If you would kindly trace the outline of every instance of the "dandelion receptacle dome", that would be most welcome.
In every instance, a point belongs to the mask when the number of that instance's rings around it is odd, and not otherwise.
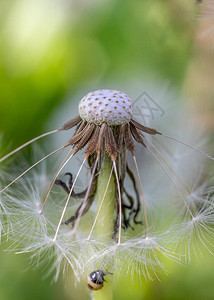
[[[79,114],[81,118],[89,123],[93,123],[97,125],[101,125],[105,123],[110,126],[121,125],[127,123],[131,120],[133,113],[133,107],[131,99],[124,93],[120,91],[114,90],[109,90],[106,89],[94,91],[89,93],[83,97],[79,104]]]

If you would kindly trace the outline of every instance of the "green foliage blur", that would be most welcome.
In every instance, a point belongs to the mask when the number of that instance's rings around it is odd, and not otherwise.
[[[191,46],[194,23],[188,14],[191,9],[190,4],[173,1],[156,1],[155,5],[147,1],[91,1],[75,1],[69,0],[57,1],[29,1],[19,0],[13,1],[1,0],[0,5],[1,26],[0,35],[0,89],[1,93],[0,112],[1,128],[3,128],[6,142],[13,141],[14,146],[41,132],[45,121],[52,112],[62,102],[65,95],[70,91],[79,90],[88,82],[99,82],[107,80],[123,80],[136,77],[140,80],[152,74],[168,80],[175,85],[180,85],[183,79],[191,53]]]
[[[197,11],[196,3],[192,0],[159,0],[155,1],[145,0],[105,0],[101,1],[95,0],[12,0],[0,0],[0,132],[3,136],[1,149],[5,154],[9,148],[17,146],[43,132],[51,115],[68,99],[68,95],[79,93],[87,86],[92,90],[107,82],[128,81],[137,78],[139,82],[149,77],[160,78],[161,81],[168,81],[176,90],[181,90],[188,67],[194,54],[193,41],[197,23],[196,15]],[[162,281],[149,283],[142,278],[142,283],[134,282],[130,286],[124,285],[124,277],[115,288],[115,299],[131,299],[198,300],[203,299],[210,300],[214,299],[213,272],[211,266],[212,258],[208,256],[185,268],[172,265],[169,276],[163,276]],[[31,270],[27,256],[0,253],[0,300],[20,299],[25,300],[32,299],[48,300],[69,299],[89,299],[89,292],[84,290],[84,282],[76,290],[72,281],[65,288],[63,280],[51,285],[51,277],[45,278],[42,270]]]

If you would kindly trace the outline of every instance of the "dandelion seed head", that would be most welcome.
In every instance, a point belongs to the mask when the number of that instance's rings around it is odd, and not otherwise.
[[[59,167],[58,161],[50,162],[51,168],[47,164],[49,160],[42,161],[42,171],[31,171],[17,181],[0,195],[0,209],[4,214],[8,214],[13,227],[11,238],[13,243],[11,249],[19,253],[30,253],[35,265],[51,263],[48,274],[55,272],[54,281],[58,278],[61,269],[64,275],[67,269],[71,269],[77,281],[87,277],[94,269],[113,273],[115,277],[121,274],[130,274],[134,278],[135,274],[150,280],[159,279],[159,271],[166,271],[167,260],[180,263],[182,250],[175,251],[174,245],[185,244],[188,258],[190,251],[195,251],[197,245],[199,249],[201,245],[209,249],[211,245],[210,240],[213,236],[214,214],[213,202],[210,198],[214,190],[207,191],[207,184],[203,183],[204,175],[199,168],[199,154],[195,155],[196,151],[174,141],[163,139],[162,133],[139,123],[132,118],[133,109],[131,101],[127,95],[121,92],[112,90],[99,90],[88,94],[79,102],[79,116],[67,122],[59,131],[68,130],[77,125],[75,133],[66,146],[72,146]],[[86,156],[75,162],[72,158],[76,152],[80,151],[86,146]],[[201,138],[197,134],[197,141],[191,131],[191,145],[201,146]],[[106,157],[109,161],[109,174],[102,175]],[[187,133],[188,125],[184,124],[181,140]],[[112,212],[106,221],[107,208],[112,205]],[[88,165],[84,175],[81,168],[87,164],[88,157]],[[4,226],[0,216],[0,234]],[[77,189],[78,180],[81,180],[81,188]],[[167,127],[171,128],[172,121],[166,123]],[[111,189],[112,196],[105,197]],[[102,184],[97,180],[104,177]],[[40,160],[42,151],[38,151]],[[177,111],[173,121],[176,121]],[[51,169],[52,174],[46,174]],[[131,156],[125,155],[129,151]],[[111,184],[111,175],[114,179]]]
[[[103,90],[99,90],[92,92],[88,93],[87,95],[83,97],[79,104],[79,113],[81,118],[89,123],[93,123],[97,125],[102,125],[105,121],[109,126],[120,125],[127,123],[131,120],[133,112],[133,107],[131,99],[124,93],[116,90],[109,90],[105,89]]]

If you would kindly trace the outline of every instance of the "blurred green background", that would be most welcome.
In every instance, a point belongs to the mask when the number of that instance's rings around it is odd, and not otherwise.
[[[74,100],[74,95],[78,94],[84,96],[85,92],[101,88],[116,88],[128,82],[137,81],[141,92],[141,83],[150,78],[160,82],[166,82],[178,93],[188,96],[192,106],[199,119],[208,129],[213,130],[214,91],[213,86],[213,51],[210,46],[210,36],[200,39],[200,34],[204,29],[204,20],[197,17],[201,8],[192,0],[159,0],[155,1],[145,0],[105,0],[101,1],[95,0],[0,0],[0,131],[3,136],[1,151],[6,153],[10,146],[15,147],[41,133],[55,125],[48,122],[53,114],[57,115],[57,110],[67,102]],[[169,266],[170,272],[168,276],[163,275],[162,282],[145,282],[142,277],[142,284],[135,282],[131,286],[124,284],[125,278],[121,280],[115,288],[115,299],[196,299],[214,299],[214,276],[212,266],[214,260],[210,255],[206,254],[185,268],[178,266]],[[29,266],[28,257],[0,252],[0,300],[19,299],[54,299],[90,299],[89,293],[82,282],[76,289],[72,280],[64,286],[64,280],[60,279],[56,284],[50,284],[51,278],[44,278],[42,270],[32,270]]]

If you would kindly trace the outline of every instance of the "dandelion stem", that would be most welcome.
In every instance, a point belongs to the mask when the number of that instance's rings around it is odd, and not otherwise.
[[[98,210],[93,224],[91,230],[87,239],[90,240],[91,236],[97,222],[99,216],[101,217],[100,213],[103,206],[104,201],[106,197],[106,195],[108,191],[110,183],[112,176],[113,168],[112,166],[111,170],[107,184],[105,190],[104,194],[101,200]],[[105,210],[105,216],[106,214],[106,208]]]
[[[109,279],[108,277],[108,282],[106,282],[101,290],[97,291],[94,292],[93,295],[92,299],[95,300],[112,300],[113,298],[113,289],[112,284]]]
[[[118,194],[118,198],[119,214],[119,221],[118,238],[118,245],[122,244],[121,243],[121,237],[122,221],[122,203],[121,196],[120,185],[119,181],[118,174],[115,161],[113,161],[114,172],[115,174],[117,185]]]
[[[112,235],[114,231],[114,220],[115,214],[114,216],[115,206],[115,190],[116,190],[114,177],[112,176],[113,170],[112,162],[109,156],[105,155],[104,162],[103,162],[101,171],[98,178],[97,191],[97,215],[100,214],[96,221],[95,232],[98,237],[103,238],[103,237],[107,238],[112,239]],[[92,299],[97,300],[113,300],[113,293],[112,274],[107,280],[102,289],[93,293]],[[108,265],[105,265],[105,269],[110,272],[112,272],[108,270]],[[101,267],[97,265],[98,269]]]
[[[101,171],[98,178],[97,191],[97,202],[96,200],[97,208],[97,213],[99,213],[99,216],[98,220],[96,222],[96,228],[95,226],[97,236],[100,237],[106,236],[112,239],[112,235],[114,231],[114,222],[115,200],[115,185],[114,178],[111,176],[112,172],[112,164],[110,159],[107,155],[104,159],[104,163],[103,163]],[[100,208],[102,204],[102,208],[100,212],[99,212]],[[104,202],[103,200],[104,197]]]

